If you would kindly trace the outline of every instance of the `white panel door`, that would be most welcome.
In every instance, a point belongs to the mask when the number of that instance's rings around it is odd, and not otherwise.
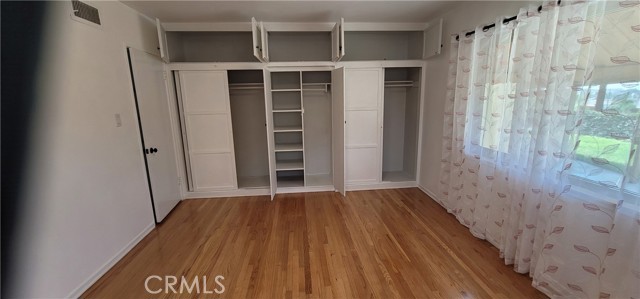
[[[129,48],[128,50],[136,104],[138,112],[140,128],[145,155],[145,160],[151,196],[156,222],[161,222],[180,200],[180,195],[175,147],[171,124],[170,106],[164,74],[164,63],[157,57],[144,52]]]
[[[336,190],[344,196],[345,194],[345,127],[344,84],[344,68],[339,68],[332,71],[332,123],[332,139],[333,171],[333,183]]]
[[[271,89],[271,77],[270,73],[266,69],[263,72],[264,81],[265,103],[266,121],[266,125],[268,144],[268,155],[270,178],[270,190],[271,200],[273,200],[275,196],[277,189],[276,159],[275,156],[275,143],[273,129],[274,131],[273,116],[273,111]]]
[[[347,147],[345,152],[345,156],[347,173],[347,183],[357,184],[358,183],[374,183],[380,181],[381,172],[379,160],[379,149],[376,147],[371,147],[351,148]]]
[[[190,174],[194,191],[207,191],[236,189],[237,185],[231,116],[229,98],[227,75],[226,71],[180,71],[179,75],[185,121],[190,168]]]
[[[381,154],[382,126],[383,68],[367,68],[365,69],[346,69],[345,74],[345,152],[346,176],[345,180],[347,184],[360,184],[381,182],[382,172],[382,158]]]
[[[364,69],[347,69],[345,76],[345,88],[346,110],[375,110],[381,108],[382,90],[383,85],[382,78],[383,71],[382,68],[368,68]]]

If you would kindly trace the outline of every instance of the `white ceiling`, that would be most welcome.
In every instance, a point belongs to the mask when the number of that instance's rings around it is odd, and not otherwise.
[[[149,17],[158,18],[164,22],[249,22],[252,16],[261,21],[272,22],[334,22],[342,17],[349,22],[399,22],[403,23],[416,22],[426,22],[431,20],[433,16],[454,6],[456,1],[150,1],[122,0],[123,3]]]

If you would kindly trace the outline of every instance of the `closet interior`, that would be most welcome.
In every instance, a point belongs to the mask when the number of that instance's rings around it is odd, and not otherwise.
[[[423,40],[424,31],[345,31],[345,46],[347,50],[342,60],[347,61],[369,60],[373,61],[386,60],[402,60],[423,59]]]
[[[263,74],[262,70],[228,70],[229,97],[232,122],[236,169],[238,188],[269,188],[269,170],[265,102]]]
[[[234,31],[167,31],[166,36],[169,60],[172,62],[259,62],[253,53],[253,47],[252,32]]]
[[[421,68],[384,68],[384,76],[383,145],[382,181],[392,182],[409,181],[414,181],[416,178],[420,97]]]
[[[269,61],[273,62],[294,61],[331,61],[332,49],[331,32],[322,32],[311,31],[307,32],[268,32]]]

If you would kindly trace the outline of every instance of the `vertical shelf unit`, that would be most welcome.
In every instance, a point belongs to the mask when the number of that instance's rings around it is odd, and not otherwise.
[[[302,87],[302,72],[298,71],[271,72],[271,93],[273,120],[274,127],[273,131],[274,137],[275,164],[278,187],[305,187],[305,181],[304,128],[304,117]]]

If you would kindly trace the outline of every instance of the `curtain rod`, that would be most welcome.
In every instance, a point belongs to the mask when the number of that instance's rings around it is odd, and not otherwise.
[[[511,21],[515,20],[518,17],[516,16],[518,15],[507,18],[506,17],[503,21],[503,24],[507,24]],[[486,31],[491,28],[495,27],[496,24],[494,23],[487,25],[482,28],[483,31]],[[465,37],[471,36],[471,35],[475,34],[475,31],[468,31],[470,32],[465,33]],[[540,13],[542,9],[542,5],[540,5],[537,10],[538,10],[538,13]],[[559,6],[562,0],[558,0],[557,3]],[[459,40],[459,35],[457,35],[455,40]]]

